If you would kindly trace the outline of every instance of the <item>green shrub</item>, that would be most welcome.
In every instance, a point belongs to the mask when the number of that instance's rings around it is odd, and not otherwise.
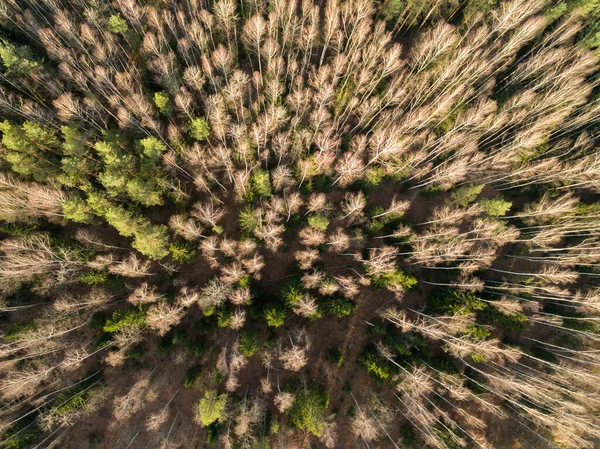
[[[250,275],[244,275],[238,282],[238,286],[240,287],[244,287],[249,286],[252,280],[252,276]]]
[[[189,368],[185,371],[184,378],[184,386],[187,388],[193,387],[197,381],[201,374],[201,371],[199,366],[195,365]]]
[[[103,329],[104,326],[107,320],[107,316],[105,312],[101,311],[100,311],[93,313],[87,325],[89,328],[98,330]]]
[[[141,329],[146,328],[147,324],[146,320],[147,314],[145,309],[140,306],[136,307],[131,307],[113,312],[112,316],[106,322],[103,328],[105,332],[111,333],[115,333],[124,328],[139,328]]]
[[[474,363],[487,363],[488,361],[488,359],[484,356],[482,354],[476,353],[472,353],[471,355],[470,353],[470,357]]]
[[[168,353],[172,346],[172,338],[167,336],[164,336],[158,340],[156,347],[156,352],[161,355]]]
[[[300,188],[301,192],[307,194],[311,192],[313,188],[312,183],[312,178],[317,175],[317,171],[318,165],[314,155],[309,155],[308,157],[304,158],[299,162],[294,169],[294,177],[299,183],[302,182]],[[300,167],[304,167],[301,171]]]
[[[312,191],[327,193],[331,191],[332,187],[332,183],[331,179],[327,176],[322,174],[318,174],[310,180],[312,185]]]
[[[359,359],[358,362],[362,366],[377,379],[382,380],[386,380],[392,377],[394,372],[387,361],[383,360],[379,354],[373,348],[368,348]]]
[[[261,169],[255,169],[252,173],[250,180],[250,187],[247,193],[247,198],[249,201],[253,201],[257,199],[264,199],[270,197],[272,194],[272,189],[269,172]]]
[[[483,301],[476,297],[474,293],[470,292],[461,292],[444,289],[439,289],[432,294],[428,299],[429,308],[436,313],[452,315],[466,315],[471,313],[483,311],[487,308],[487,304]]]
[[[289,307],[291,307],[296,304],[303,299],[304,293],[302,289],[297,281],[293,281],[288,283],[283,287],[282,292],[282,298],[285,304]]]
[[[259,334],[250,330],[243,330],[240,334],[239,344],[241,352],[244,356],[249,358],[253,356],[260,348],[261,344],[261,339]]]
[[[355,302],[340,295],[336,295],[327,298],[319,305],[323,313],[326,313],[341,318],[347,316],[351,314],[356,310],[358,306]]]
[[[217,311],[216,307],[210,307],[208,308],[203,310],[203,313],[205,317],[212,317]]]
[[[366,334],[369,335],[385,335],[387,332],[387,327],[385,323],[381,321],[377,320],[372,323],[372,326],[368,326],[366,330]]]
[[[185,330],[181,329],[176,329],[173,334],[172,340],[172,344],[175,345],[184,344],[186,341],[186,334]]]
[[[356,89],[356,83],[351,79],[336,89],[333,106],[334,112],[338,116],[347,105],[352,98],[355,93]]]
[[[214,375],[214,381],[216,384],[220,384],[226,381],[227,377],[227,376],[222,373],[216,369],[215,368]]]
[[[95,432],[91,434],[90,434],[87,439],[88,449],[100,448],[102,444],[103,440],[103,438],[101,434]]]
[[[405,273],[402,270],[398,269],[394,273],[390,274],[385,274],[375,277],[371,279],[371,286],[376,289],[387,288],[393,286],[400,286],[405,289],[409,289],[418,283],[417,279],[413,276]]]
[[[120,14],[110,16],[108,23],[108,28],[110,32],[124,34],[128,29],[128,25],[126,21]]]
[[[564,317],[563,320],[563,326],[568,329],[578,330],[578,331],[600,335],[600,325],[593,322],[580,320],[576,319],[576,317]]]
[[[385,224],[384,220],[378,219],[370,219],[367,226],[367,231],[369,235],[373,235],[383,230],[385,226]]]
[[[96,270],[92,270],[81,274],[76,278],[80,281],[88,285],[95,286],[105,284],[108,280],[109,276],[107,272]]]
[[[329,225],[329,220],[325,215],[316,213],[312,213],[308,218],[308,222],[309,226],[322,231],[326,231],[326,230]]]
[[[472,185],[468,186],[461,187],[452,192],[448,201],[446,202],[452,203],[460,207],[465,207],[470,203],[474,202],[483,189],[484,185]]]
[[[469,335],[475,339],[480,340],[484,340],[490,337],[491,334],[490,331],[483,327],[479,325],[475,324],[471,324],[467,327],[467,331],[468,335]]]
[[[32,291],[33,283],[23,283],[15,289],[9,292],[6,292],[4,299],[7,305],[11,307],[14,306],[20,306],[29,303],[32,298]]]
[[[208,351],[208,347],[204,339],[197,339],[187,342],[185,347],[185,351],[194,355],[197,357],[202,357]]]
[[[28,332],[35,329],[35,322],[28,322],[26,323],[16,323],[10,326],[4,333],[2,337],[7,340],[13,340],[17,339],[20,335]]]
[[[18,223],[0,223],[0,232],[7,234],[13,237],[23,237],[31,235],[36,229],[36,224]]]
[[[153,259],[158,260],[168,255],[169,253],[168,247],[169,235],[168,228],[164,225],[158,225],[148,224],[135,233],[135,237],[132,243],[132,247],[136,249],[141,253]]]
[[[370,219],[385,212],[385,208],[381,206],[377,206],[370,208],[365,212],[365,216]]]
[[[276,435],[278,434],[280,429],[279,422],[275,416],[272,416],[269,426],[269,434],[272,435]]]
[[[385,335],[384,342],[389,348],[393,350],[399,355],[405,358],[410,358],[412,355],[411,348],[415,348],[408,337],[409,334],[400,334],[393,332]]]
[[[64,200],[62,204],[64,217],[69,220],[82,223],[91,223],[94,218],[93,212],[90,206],[81,197],[77,196],[72,196]]]
[[[254,231],[260,224],[260,219],[253,211],[248,205],[246,208],[240,211],[238,220],[240,229],[245,237],[250,237],[253,235]]]
[[[429,185],[424,188],[424,190],[419,194],[426,198],[434,198],[438,196],[444,192],[444,190],[441,186],[437,185]]]
[[[104,332],[93,342],[92,346],[93,350],[97,351],[101,349],[107,348],[113,344],[113,340],[111,334],[109,333]]]
[[[226,418],[224,412],[227,402],[227,397],[225,394],[217,395],[217,390],[206,390],[204,396],[204,398],[199,401],[199,410],[200,420],[203,426],[209,426],[214,423],[223,422]]]
[[[198,141],[203,141],[207,139],[210,134],[210,128],[208,124],[204,118],[193,118],[190,123],[190,128],[189,133],[192,138]]]
[[[512,202],[506,201],[500,198],[496,198],[494,199],[489,199],[483,200],[479,203],[482,207],[487,215],[493,217],[504,216],[509,211],[512,206]]]
[[[400,429],[400,435],[402,443],[402,447],[408,449],[418,449],[419,447],[418,440],[414,431],[412,427],[408,423]]]
[[[194,245],[192,243],[183,241],[177,241],[169,246],[169,250],[174,261],[182,264],[189,262],[195,258],[196,252]]]
[[[207,427],[206,428],[206,443],[211,446],[215,445],[219,442],[219,438],[222,432],[221,426],[220,426],[216,423],[214,423]]]
[[[364,189],[369,191],[378,186],[385,178],[385,169],[382,167],[371,167],[366,171],[363,179]]]
[[[540,345],[536,345],[531,348],[531,353],[537,358],[544,360],[553,364],[559,364],[560,362],[559,358],[555,356],[552,352]]]
[[[214,320],[209,317],[208,316],[207,318],[205,313],[205,317],[199,320],[195,323],[194,327],[204,333],[209,334],[215,331],[216,330],[216,326],[214,322]]]
[[[137,344],[129,351],[127,355],[127,359],[132,361],[139,360],[141,359],[144,354],[144,349],[142,344]]]
[[[284,324],[286,317],[286,313],[282,306],[276,305],[270,305],[264,309],[263,313],[268,325],[268,326],[276,328]]]
[[[155,104],[159,110],[162,115],[168,116],[171,114],[173,109],[167,91],[155,92],[153,99]]]
[[[217,319],[217,323],[218,327],[224,328],[229,326],[233,320],[233,315],[234,317],[233,311],[229,308],[224,306],[218,308],[216,313]]]
[[[29,447],[34,441],[40,437],[41,432],[36,422],[29,419],[22,419],[6,430],[0,439],[0,449],[24,449]]]
[[[326,358],[329,362],[338,367],[342,365],[344,360],[343,356],[341,352],[338,348],[331,348],[327,353]]]
[[[329,394],[325,391],[318,389],[312,389],[297,395],[292,406],[287,412],[291,418],[294,425],[316,436],[321,435],[324,423],[323,416],[329,404]]]
[[[58,415],[64,415],[84,407],[87,400],[94,392],[93,388],[73,394],[69,392],[64,392],[60,394],[54,402],[56,405],[51,408],[51,413]]]

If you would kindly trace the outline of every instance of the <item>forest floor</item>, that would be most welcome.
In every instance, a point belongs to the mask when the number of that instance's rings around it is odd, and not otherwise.
[[[168,442],[178,442],[185,449],[216,447],[206,444],[206,432],[195,420],[199,400],[206,389],[215,388],[215,368],[219,350],[236,340],[238,332],[224,327],[208,334],[196,326],[203,315],[198,308],[192,308],[178,326],[192,340],[205,339],[213,349],[201,357],[185,352],[181,346],[174,346],[167,353],[159,354],[156,350],[160,338],[151,334],[139,349],[140,356],[130,357],[122,367],[104,367],[103,375],[112,392],[95,413],[85,416],[66,431],[61,447],[65,449],[108,448],[123,449],[169,448]],[[366,371],[358,366],[357,361],[372,335],[369,331],[383,306],[399,300],[403,309],[418,307],[426,303],[426,298],[434,287],[422,282],[399,297],[389,290],[376,291],[363,286],[355,299],[359,308],[350,316],[342,318],[328,316],[311,321],[290,314],[283,327],[270,331],[262,322],[260,332],[266,338],[287,338],[288,329],[304,328],[311,342],[308,363],[302,371],[305,383],[316,382],[318,378],[330,394],[329,419],[338,423],[338,448],[363,447],[351,431],[348,417],[355,407],[347,392],[351,391],[360,403],[365,403],[371,389],[387,395],[387,402],[400,404],[389,390],[373,383]],[[368,207],[389,204],[395,194],[398,199],[412,201],[411,206],[403,218],[412,224],[429,220],[431,211],[446,200],[446,194],[417,198],[417,190],[402,190],[401,184],[386,184],[370,193]],[[296,239],[283,250],[265,254],[265,266],[258,284],[265,295],[276,297],[289,279],[298,274],[294,253],[302,247]],[[141,396],[139,407],[129,416],[118,420],[114,419],[115,398],[126,395],[137,382],[146,376],[150,381],[150,388]],[[179,285],[188,284],[202,287],[215,273],[199,255],[194,262],[183,265],[177,275]],[[260,379],[265,372],[257,353],[240,372],[238,394],[260,390]],[[351,257],[325,253],[323,259],[325,270],[332,276],[348,274],[348,270],[360,270],[360,264]],[[226,208],[229,215],[223,220],[226,235],[237,238],[237,218],[240,208],[232,204]],[[170,399],[167,421],[157,430],[147,430],[146,424],[149,417],[162,411]],[[182,386],[186,371],[195,365],[201,371],[197,383],[189,388]],[[322,447],[313,441],[309,444],[299,431],[285,443],[302,447]],[[389,434],[395,441],[399,441],[401,428],[407,421],[400,413]],[[327,360],[327,353],[336,348],[342,353],[344,362],[338,367]],[[491,433],[497,449],[511,448],[505,437],[492,429]],[[292,377],[283,370],[269,374],[276,377],[281,388]],[[412,268],[416,278],[426,280],[429,276],[427,268]],[[172,279],[164,279],[158,284],[162,288],[173,288]],[[393,447],[388,439],[381,440],[381,447]],[[102,366],[86,366],[87,371],[99,370]],[[380,245],[382,241],[374,239],[372,246]],[[127,284],[129,288],[135,288],[135,281]],[[494,192],[484,192],[484,196],[493,196]],[[158,212],[153,219],[162,221]]]

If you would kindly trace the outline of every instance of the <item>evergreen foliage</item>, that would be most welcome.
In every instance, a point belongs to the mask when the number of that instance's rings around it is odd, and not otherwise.
[[[147,325],[146,317],[147,315],[145,310],[140,307],[129,307],[131,308],[115,311],[106,322],[103,328],[105,332],[114,333],[121,331],[122,329],[133,328],[145,328]]]
[[[264,316],[267,322],[268,326],[276,328],[283,325],[285,321],[286,317],[286,313],[284,309],[278,305],[271,305],[266,307],[264,311]]]
[[[261,341],[260,337],[257,333],[250,330],[243,330],[240,335],[240,349],[245,357],[251,357],[259,350],[261,345]]]
[[[312,227],[319,230],[324,231],[326,230],[329,225],[329,221],[326,216],[325,216],[321,214],[311,214],[308,218],[308,224]]]
[[[206,390],[202,399],[200,399],[199,406],[200,420],[203,426],[207,427],[214,423],[224,421],[225,417],[224,413],[227,402],[227,396],[224,394],[218,395],[216,390]]]
[[[504,216],[510,209],[512,205],[512,202],[506,201],[500,198],[493,198],[495,199],[484,200],[480,202],[480,203],[487,215],[494,217]]]
[[[169,237],[168,228],[163,225],[147,224],[135,232],[135,237],[132,243],[132,247],[136,249],[141,253],[153,259],[160,259],[169,254]]]
[[[15,76],[22,75],[20,76],[26,75],[38,65],[38,63],[32,59],[31,52],[27,46],[21,46],[17,47],[4,39],[0,39],[0,59],[4,67],[4,74]]]
[[[600,5],[599,0],[361,0],[293,1],[0,0],[0,336],[1,448],[200,447],[208,445],[239,449],[280,447],[483,448],[556,446],[562,449],[590,449],[600,440],[600,400],[593,387],[599,383],[600,251],[600,109],[599,105]],[[521,423],[511,428],[507,415]]]
[[[154,94],[153,100],[156,106],[163,115],[167,116],[171,115],[173,109],[167,92],[161,91]]]
[[[321,435],[323,431],[324,421],[323,416],[329,404],[329,395],[325,392],[318,389],[312,389],[305,392],[298,394],[289,412],[289,414],[295,426],[317,436]]]
[[[196,117],[191,120],[190,125],[190,129],[189,133],[192,138],[198,141],[204,141],[210,134],[210,128],[208,124],[205,119],[200,117]]]
[[[114,33],[118,33],[122,34],[126,32],[129,28],[125,19],[119,14],[111,15],[108,22],[108,29]]]
[[[460,207],[465,207],[470,204],[474,202],[483,189],[484,185],[472,185],[458,188],[450,195],[450,201]]]

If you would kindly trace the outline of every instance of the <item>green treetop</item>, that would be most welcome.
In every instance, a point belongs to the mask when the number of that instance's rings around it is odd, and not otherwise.
[[[152,177],[139,177],[128,180],[126,184],[126,189],[129,196],[132,200],[145,206],[163,205],[163,201],[161,197],[161,192],[158,187],[156,178]]]
[[[4,72],[8,75],[26,75],[38,65],[38,63],[32,59],[30,49],[25,46],[16,47],[4,39],[0,39],[0,59],[4,67]]]
[[[105,170],[98,175],[98,179],[106,189],[107,192],[110,196],[115,197],[117,196],[125,190],[128,182],[128,174],[118,167],[116,166],[106,166]]]
[[[201,141],[205,140],[210,134],[210,128],[208,124],[204,118],[193,118],[190,123],[190,128],[189,132],[190,136],[196,140]]]
[[[120,149],[116,143],[108,141],[99,141],[95,143],[94,148],[98,153],[106,165],[109,166],[122,164],[126,155],[126,153]]]
[[[88,193],[87,203],[91,208],[97,215],[104,216],[112,205],[111,200],[107,199],[106,194],[100,191],[96,190]]]
[[[218,395],[216,390],[207,390],[204,395],[204,398],[200,399],[199,406],[199,410],[200,420],[203,426],[208,426],[216,422],[221,422],[225,421],[225,408],[227,404],[227,398],[226,394]]]
[[[93,213],[91,208],[83,199],[78,196],[73,196],[63,201],[62,205],[63,207],[63,213],[66,219],[82,223],[91,223],[94,217]]]
[[[155,104],[159,110],[162,115],[169,116],[172,112],[172,106],[167,92],[162,91],[155,93],[153,99]]]
[[[311,214],[308,219],[308,222],[309,226],[322,231],[325,231],[329,225],[329,221],[327,217],[325,215],[321,214]]]
[[[116,33],[124,34],[128,29],[128,25],[126,21],[120,14],[115,14],[117,15],[112,15],[109,19],[108,24],[108,28],[111,32]]]
[[[512,202],[506,201],[501,198],[494,198],[481,201],[480,204],[483,208],[486,214],[493,217],[504,216],[510,209],[512,205]]]
[[[265,309],[264,314],[266,320],[268,325],[276,328],[284,324],[286,316],[286,313],[282,306],[272,305]]]
[[[63,156],[61,160],[61,166],[62,172],[58,177],[59,182],[68,187],[75,187],[86,191],[91,189],[92,185],[88,177],[89,174],[98,172],[98,163],[89,154],[89,148],[86,143],[89,139],[91,133],[82,131],[72,126],[62,126],[61,131],[63,140],[62,144]]]
[[[169,235],[168,228],[164,225],[154,225],[149,223],[140,228],[135,234],[135,238],[132,247],[136,249],[141,253],[153,259],[157,260],[169,255]]]
[[[247,195],[247,199],[251,201],[256,199],[263,198],[269,198],[272,194],[272,188],[269,173],[265,170],[259,169],[255,169],[252,173],[250,181],[250,188]]]
[[[26,121],[20,126],[9,121],[0,122],[0,130],[3,134],[2,141],[7,150],[6,158],[14,171],[23,175],[31,176],[37,181],[42,182],[58,173],[58,166],[59,142],[55,132],[51,129],[34,122]]]
[[[329,404],[329,395],[325,392],[317,390],[309,390],[308,392],[297,395],[293,405],[289,411],[293,423],[298,427],[314,435],[319,436],[323,430],[323,415]]]
[[[108,223],[116,229],[120,235],[127,237],[133,235],[140,230],[143,220],[142,218],[130,211],[120,206],[115,205],[109,207],[106,211],[104,215]]]
[[[139,142],[142,147],[143,151],[143,155],[151,161],[156,162],[162,154],[167,148],[163,141],[155,137],[151,136],[143,139],[139,141]]]
[[[450,196],[449,202],[453,203],[460,207],[465,207],[469,204],[475,201],[477,197],[481,192],[484,186],[485,185],[473,185],[461,187],[455,190]]]

